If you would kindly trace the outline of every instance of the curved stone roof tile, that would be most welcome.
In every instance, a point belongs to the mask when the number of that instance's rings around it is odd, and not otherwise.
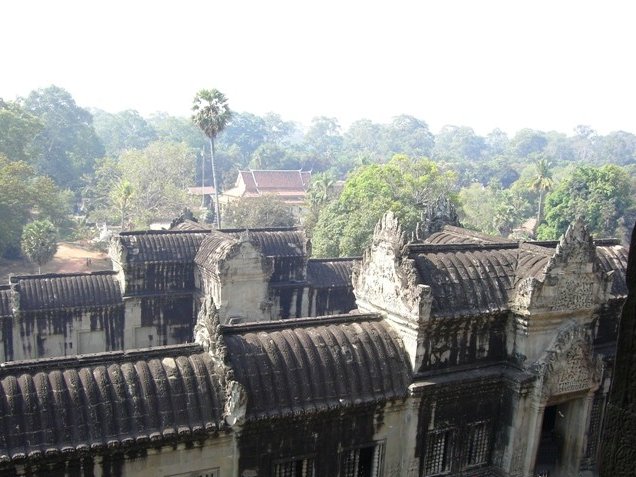
[[[608,272],[614,270],[611,292],[613,296],[626,296],[628,291],[626,280],[626,273],[628,254],[628,250],[623,246],[616,244],[617,245],[597,246],[596,251],[603,271]]]
[[[259,229],[223,229],[222,231],[238,238],[242,234],[247,233],[247,236],[250,241],[260,247],[263,254],[268,257],[303,257],[307,255],[306,244],[307,240],[305,234],[302,230],[295,228],[263,228]]]
[[[374,315],[349,316],[291,320],[267,324],[226,326],[224,332],[230,362],[237,380],[245,387],[248,396],[247,419],[258,419],[325,410],[341,407],[404,398],[411,378],[410,363],[400,340],[390,326]]]
[[[516,243],[514,240],[498,237],[491,236],[459,227],[449,225],[445,225],[441,231],[432,234],[424,240],[424,243],[429,244],[475,244],[480,243],[484,244],[495,243]]]
[[[92,307],[122,304],[121,286],[116,278],[116,272],[105,271],[99,272],[72,274],[54,274],[11,277],[11,282],[17,284],[16,289],[19,294],[19,306],[21,311],[32,311],[46,309],[50,310],[62,308],[85,307]]]
[[[433,299],[431,313],[437,316],[450,316],[471,315],[506,310],[508,306],[509,293],[513,286],[517,251],[513,249],[475,249],[471,250],[435,253],[431,252],[412,255],[422,283],[431,287]]]
[[[32,457],[52,457],[108,448],[124,448],[132,444],[141,444],[169,439],[203,436],[220,428],[224,404],[223,395],[209,355],[199,345],[183,345],[138,351],[107,353],[64,358],[6,363],[0,366],[0,463],[18,463]]]
[[[542,281],[544,280],[546,267],[554,253],[554,249],[549,248],[529,243],[522,243],[519,250],[518,259],[517,271],[515,279],[515,285],[523,279],[532,277]]]
[[[126,251],[126,260],[131,263],[158,262],[192,262],[202,241],[208,233],[201,231],[165,230],[163,231],[122,232],[116,239]]]
[[[348,287],[352,287],[352,269],[354,264],[361,260],[358,258],[344,258],[340,259],[309,259],[307,266],[307,280],[312,288],[327,288]]]
[[[206,235],[206,236],[202,241],[194,260],[196,264],[209,269],[216,269],[216,265],[219,259],[224,257],[235,247],[240,243],[238,239],[228,234],[227,234],[214,231]]]

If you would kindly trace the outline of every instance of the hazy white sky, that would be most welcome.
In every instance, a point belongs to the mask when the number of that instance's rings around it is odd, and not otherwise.
[[[382,123],[403,112],[425,120],[435,133],[445,124],[468,125],[483,135],[497,126],[512,134],[523,127],[571,133],[576,124],[588,124],[602,133],[620,129],[636,133],[636,61],[636,4],[630,1],[402,0],[383,1],[333,0],[125,1],[7,0],[0,2],[0,98],[13,99],[53,83],[68,90],[82,107],[97,107],[112,112],[133,108],[145,115],[157,111],[188,116],[194,94],[201,88],[217,88],[227,94],[232,109],[260,114],[273,110],[289,120],[307,122],[316,115],[336,116],[344,127],[355,119],[368,118]]]

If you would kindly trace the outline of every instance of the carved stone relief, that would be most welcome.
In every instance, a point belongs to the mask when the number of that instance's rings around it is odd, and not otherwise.
[[[602,360],[599,356],[595,356],[587,330],[576,322],[572,321],[564,325],[551,345],[540,360],[531,367],[538,375],[537,391],[541,402],[545,402],[553,397],[569,393],[594,389],[599,386],[602,374]]]

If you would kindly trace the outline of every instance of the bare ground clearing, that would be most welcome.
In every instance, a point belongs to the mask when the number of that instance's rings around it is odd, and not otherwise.
[[[88,245],[77,242],[61,242],[58,247],[58,250],[53,260],[42,267],[41,273],[55,273],[86,272],[104,270],[112,270],[112,266],[111,261],[105,253],[91,249]],[[24,259],[10,260],[0,258],[0,284],[8,284],[10,274],[11,275],[38,274],[38,266]]]

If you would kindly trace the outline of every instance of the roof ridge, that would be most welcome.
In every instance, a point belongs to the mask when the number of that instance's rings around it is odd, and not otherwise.
[[[309,257],[308,262],[329,262],[352,261],[358,261],[362,260],[362,256],[352,256],[350,257],[337,257],[315,258],[310,258]]]
[[[247,231],[252,232],[273,232],[294,231],[298,231],[303,230],[299,227],[263,227],[261,228],[224,228],[216,230],[222,233],[234,233]]]
[[[221,330],[223,334],[233,334],[260,331],[273,331],[292,328],[317,326],[329,324],[337,324],[364,321],[380,321],[384,318],[380,314],[374,313],[348,313],[350,314],[332,315],[316,317],[297,318],[272,321],[266,321],[228,325],[222,325]]]
[[[113,275],[117,275],[117,272],[113,270],[98,270],[100,271],[80,272],[70,272],[50,273],[40,274],[18,275],[12,275],[10,278],[10,283],[17,283],[18,280],[36,279],[57,278],[61,278],[77,276],[92,276]]]
[[[117,236],[134,236],[157,235],[177,235],[196,234],[207,233],[208,229],[194,230],[188,230],[172,229],[168,230],[164,229],[160,230],[156,230],[146,229],[148,230],[132,231],[127,231],[119,232]]]
[[[470,251],[479,250],[515,249],[519,248],[519,242],[485,242],[483,243],[446,243],[442,244],[422,243],[408,243],[406,246],[408,253],[429,253],[452,252]]]
[[[181,356],[185,354],[193,354],[193,352],[203,352],[203,348],[197,343],[186,344],[159,346],[151,348],[144,348],[103,352],[60,357],[42,358],[27,360],[9,361],[0,364],[0,377],[7,375],[19,373],[29,370],[40,371],[51,368],[57,369],[64,368],[77,368],[98,365],[110,364],[116,362],[123,362],[128,361],[142,357],[149,358]]]

